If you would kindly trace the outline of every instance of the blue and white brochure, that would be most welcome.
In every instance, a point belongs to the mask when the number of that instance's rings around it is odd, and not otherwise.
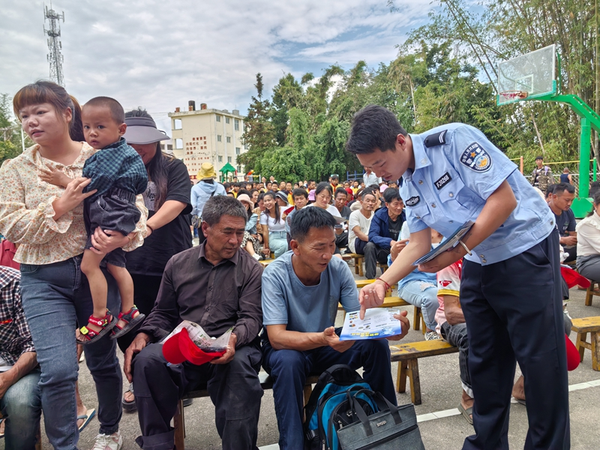
[[[372,308],[366,310],[364,319],[362,321],[359,316],[359,311],[349,312],[346,315],[342,331],[340,336],[340,340],[361,340],[385,338],[402,334],[401,322],[392,315],[399,314],[400,310],[393,308]]]

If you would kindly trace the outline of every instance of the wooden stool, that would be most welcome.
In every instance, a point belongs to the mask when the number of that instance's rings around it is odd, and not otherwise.
[[[354,261],[355,269],[355,273],[360,276],[364,276],[363,273],[363,266],[362,266],[364,259],[364,255],[352,253],[345,253],[347,254],[342,254],[342,259],[345,260],[353,259]]]
[[[593,295],[594,296],[600,296],[600,282],[590,280],[591,282],[590,286],[587,288],[586,293],[585,302],[585,306],[592,306]]]
[[[585,349],[589,349],[592,354],[592,368],[596,371],[600,371],[600,316],[591,317],[576,319],[572,319],[572,330],[577,333],[576,346],[580,355],[580,362],[583,362]],[[587,342],[587,333],[590,332],[590,342]]]

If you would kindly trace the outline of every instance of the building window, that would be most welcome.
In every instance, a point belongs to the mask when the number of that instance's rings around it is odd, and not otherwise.
[[[217,135],[217,142],[222,142],[222,137],[221,135]]]
[[[222,162],[223,158],[222,156],[218,156],[218,162]]]
[[[226,137],[227,143],[231,143],[231,137],[229,136]]]
[[[174,129],[178,130],[182,129],[182,120],[180,119],[174,119]]]
[[[181,139],[176,139],[175,142],[175,148],[178,149],[183,149],[183,140]]]
[[[221,117],[220,115],[216,115],[216,120],[217,122],[221,122]]]
[[[229,164],[230,163],[232,162],[232,157],[228,156],[227,158]]]
[[[239,119],[234,119],[234,129],[237,131],[239,131],[239,121],[240,123]]]
[[[238,165],[237,168],[237,172],[240,173],[241,173],[241,166]]]
[[[240,148],[238,147],[235,148],[236,155],[240,155]]]
[[[247,150],[248,150],[248,145],[246,144],[244,144],[244,149]]]
[[[229,124],[230,122],[230,118],[228,117],[226,117],[226,124]]]

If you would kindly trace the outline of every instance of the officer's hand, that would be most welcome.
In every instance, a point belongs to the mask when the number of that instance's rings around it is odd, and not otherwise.
[[[329,327],[322,332],[323,338],[326,345],[341,353],[342,353],[349,349],[355,342],[351,340],[347,341],[340,341],[339,336],[336,335],[334,327]]]
[[[233,332],[230,337],[229,343],[228,343],[226,352],[220,357],[210,361],[211,364],[215,364],[217,365],[230,363],[233,358],[235,354],[235,348],[237,341],[237,337]]]
[[[403,311],[398,314],[395,314],[393,317],[401,322],[401,326],[402,330],[401,334],[393,336],[386,338],[391,341],[396,341],[400,340],[405,337],[410,329],[410,323],[407,317],[408,311]]]
[[[385,285],[380,281],[375,281],[375,283],[369,284],[360,290],[359,300],[360,302],[360,316],[361,320],[365,318],[365,311],[370,308],[373,308],[377,306],[381,306],[385,297]]]
[[[150,340],[150,337],[145,333],[139,333],[127,349],[124,354],[124,364],[123,369],[126,376],[129,382],[132,382],[132,359],[134,355],[138,353],[144,348],[145,348]]]
[[[457,247],[444,252],[431,261],[423,264],[418,264],[418,269],[423,272],[435,273],[461,259],[463,256],[458,249]]]

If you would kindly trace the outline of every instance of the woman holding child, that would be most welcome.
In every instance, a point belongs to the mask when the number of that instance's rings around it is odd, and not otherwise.
[[[86,324],[93,308],[88,282],[80,269],[87,236],[83,215],[83,200],[96,192],[82,192],[92,180],[81,177],[85,161],[97,151],[84,141],[79,104],[60,86],[51,82],[40,81],[20,89],[13,99],[14,112],[21,122],[24,130],[36,144],[3,166],[0,172],[0,232],[19,246],[14,259],[21,263],[21,285],[24,310],[30,326],[41,370],[40,384],[46,433],[54,449],[75,449],[78,437],[75,389],[78,367],[74,329],[77,324]],[[121,417],[120,404],[122,381],[114,340],[104,337],[85,347],[86,361],[96,385],[99,404],[100,433],[96,439],[96,445],[105,448],[109,442],[123,442],[118,430]],[[104,254],[121,247],[126,250],[137,247],[143,239],[143,230],[137,229],[128,237],[116,232],[97,229],[92,236],[93,247]],[[110,310],[119,311],[119,295],[113,278],[105,272],[108,285],[107,305]],[[59,170],[71,179],[64,188],[46,182],[47,173]]]

